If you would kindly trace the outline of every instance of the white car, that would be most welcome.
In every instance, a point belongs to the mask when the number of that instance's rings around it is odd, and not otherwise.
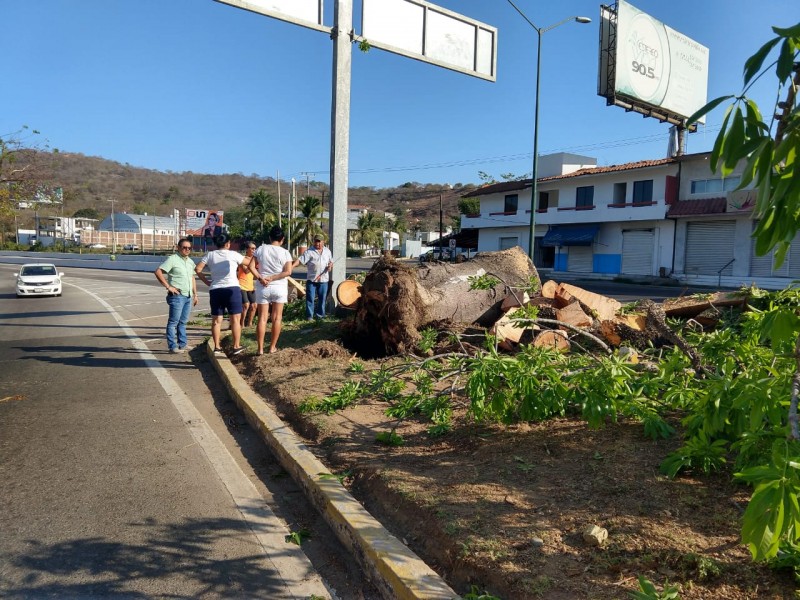
[[[22,265],[19,272],[14,274],[17,279],[16,284],[16,297],[33,296],[61,296],[62,292],[62,284],[61,279],[65,274],[59,273],[54,265],[49,263],[33,263]]]

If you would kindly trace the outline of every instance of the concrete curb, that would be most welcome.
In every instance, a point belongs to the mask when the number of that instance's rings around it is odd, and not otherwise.
[[[460,598],[432,569],[373,518],[347,490],[313,454],[301,440],[247,384],[227,357],[214,356],[211,340],[206,345],[206,352],[229,392],[248,420],[292,477],[303,489],[307,497],[322,515],[345,546],[349,548],[359,563],[387,600],[450,600]]]

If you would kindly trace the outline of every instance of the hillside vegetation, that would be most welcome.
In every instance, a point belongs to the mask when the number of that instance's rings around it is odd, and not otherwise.
[[[175,209],[200,208],[223,210],[241,209],[250,194],[262,188],[277,199],[279,185],[275,178],[243,173],[213,175],[190,172],[163,172],[76,153],[62,152],[38,153],[36,158],[47,165],[47,188],[62,187],[64,200],[64,216],[70,216],[82,209],[95,209],[101,217],[110,214],[112,198],[116,211],[167,216]],[[439,196],[441,192],[445,226],[458,214],[458,201],[461,195],[472,189],[474,185],[425,184],[406,182],[400,186],[389,188],[358,187],[349,189],[348,206],[363,206],[378,212],[402,212],[411,226],[417,226],[422,230],[438,230],[439,212]],[[302,180],[295,185],[299,199],[308,194],[321,199],[325,210],[329,209],[330,190],[327,183]],[[283,207],[291,193],[291,182],[280,180],[280,196]],[[21,210],[18,214],[20,228],[33,221],[33,210]],[[61,209],[44,205],[39,207],[40,215],[52,210],[57,215]]]

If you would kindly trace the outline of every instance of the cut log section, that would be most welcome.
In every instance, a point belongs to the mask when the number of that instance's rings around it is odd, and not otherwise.
[[[615,299],[591,292],[577,286],[565,283],[559,284],[555,295],[556,299],[562,298],[567,298],[567,294],[572,297],[577,298],[599,321],[613,319],[621,307],[621,303]]]
[[[559,330],[548,330],[540,332],[533,342],[533,346],[538,347],[551,348],[563,352],[568,352],[570,348],[570,343],[567,337],[567,334]]]
[[[388,257],[379,257],[365,278],[352,327],[353,341],[362,349],[371,348],[374,353],[394,354],[413,349],[420,337],[418,331],[429,323],[439,321],[490,326],[502,316],[501,305],[512,289],[517,293],[530,285],[532,279],[538,284],[538,273],[527,255],[519,247],[497,252],[479,253],[471,260],[460,264],[438,263],[427,263],[416,268],[403,265]],[[493,290],[470,290],[470,277],[489,275],[502,281]]]
[[[565,307],[556,310],[556,319],[559,321],[578,328],[589,328],[593,323],[593,319],[585,313],[578,301],[575,301]]]
[[[663,309],[666,316],[671,317],[693,318],[712,307],[718,307],[744,306],[747,301],[747,295],[740,292],[718,292],[713,294],[703,295],[695,295],[672,299],[665,300],[662,304]]]

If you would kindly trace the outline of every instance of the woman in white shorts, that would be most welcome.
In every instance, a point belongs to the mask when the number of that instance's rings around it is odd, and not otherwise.
[[[281,331],[283,308],[288,299],[288,283],[286,279],[292,272],[292,257],[288,250],[282,247],[284,240],[284,233],[278,225],[270,230],[270,244],[262,244],[255,252],[256,261],[250,261],[250,268],[257,282],[256,289],[256,299],[258,315],[256,334],[259,355],[263,354],[268,311],[272,323],[271,334],[270,353],[276,352],[278,339]],[[257,260],[258,267],[257,271],[254,264]]]

